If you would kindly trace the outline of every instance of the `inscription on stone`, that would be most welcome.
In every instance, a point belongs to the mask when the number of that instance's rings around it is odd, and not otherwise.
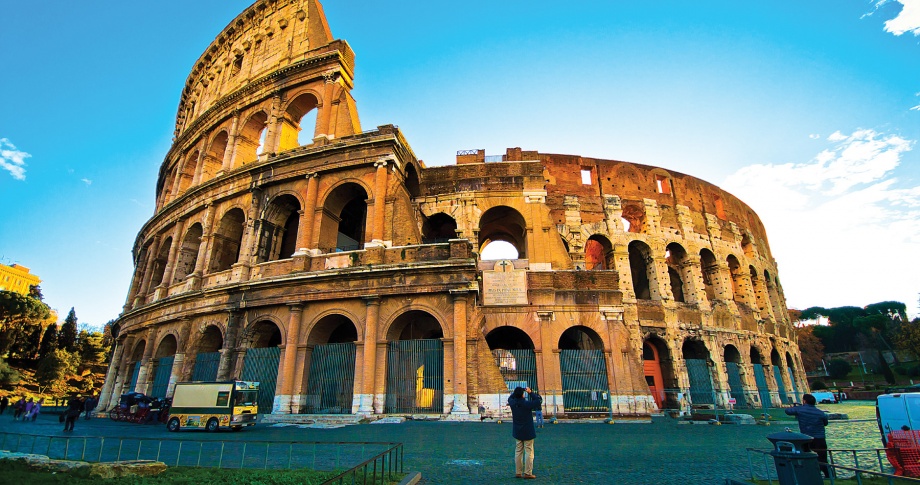
[[[526,270],[515,270],[512,260],[500,260],[495,263],[494,270],[490,271],[483,271],[483,304],[487,306],[513,305],[528,304]]]

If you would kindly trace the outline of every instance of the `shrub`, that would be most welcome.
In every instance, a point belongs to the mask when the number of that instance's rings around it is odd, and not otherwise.
[[[826,384],[822,381],[818,380],[812,382],[810,386],[812,390],[823,390],[827,389],[827,388]]]
[[[834,359],[827,363],[827,370],[830,377],[837,379],[841,379],[845,378],[851,372],[852,368],[850,364],[847,361],[839,359]]]
[[[12,368],[4,361],[0,359],[0,387],[6,388],[10,388],[20,383],[20,376],[19,372]]]
[[[920,377],[920,365],[914,365],[908,369],[907,374],[910,377]]]

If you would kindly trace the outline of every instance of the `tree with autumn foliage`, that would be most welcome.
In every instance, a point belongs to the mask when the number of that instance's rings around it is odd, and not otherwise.
[[[814,327],[810,325],[806,326],[800,326],[796,328],[797,340],[801,354],[803,367],[806,372],[810,372],[822,368],[822,361],[824,357],[824,346],[819,338],[815,336],[813,331]]]

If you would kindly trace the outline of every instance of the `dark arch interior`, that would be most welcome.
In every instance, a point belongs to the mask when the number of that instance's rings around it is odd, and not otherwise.
[[[763,359],[758,349],[757,348],[752,346],[751,349],[750,353],[751,361],[752,364],[764,364]]]
[[[446,241],[450,239],[456,238],[457,223],[453,218],[443,213],[437,213],[426,219],[423,223],[422,229],[424,241],[429,243]]]
[[[682,347],[682,351],[684,359],[708,360],[710,355],[708,350],[703,342],[696,340],[686,340]]]
[[[774,349],[771,353],[771,363],[772,365],[781,366],[781,359],[779,353]]]
[[[740,364],[741,362],[741,358],[740,353],[737,348],[732,345],[726,345],[724,352],[724,358],[725,362],[732,362]]]
[[[416,198],[420,196],[420,191],[419,178],[417,172],[415,168],[412,164],[408,164],[406,168],[405,179],[405,185],[410,197],[412,198]]]
[[[329,315],[324,317],[315,325],[307,341],[312,344],[344,343],[357,341],[358,337],[356,327],[350,319],[342,315]]]
[[[559,337],[559,350],[603,350],[603,344],[599,335],[591,329],[583,326],[576,326],[568,329]]]
[[[436,339],[443,338],[443,332],[439,323],[433,316],[423,311],[413,310],[401,315],[393,322],[388,333],[388,340],[405,340],[428,339]]]
[[[650,288],[650,284],[648,276],[648,260],[650,260],[650,249],[643,243],[638,241],[634,241],[629,244],[628,249],[630,267],[634,292],[637,299],[642,299],[647,300],[651,299]]]
[[[176,338],[172,335],[166,335],[160,342],[156,352],[155,358],[167,357],[175,354],[177,349],[177,343]]]
[[[526,236],[526,222],[522,215],[514,209],[504,206],[498,206],[487,210],[482,216],[479,222],[479,239],[478,244],[480,253],[490,243],[497,241],[504,241],[514,246],[517,251],[519,259],[527,259]]]
[[[205,330],[199,340],[198,347],[198,353],[210,353],[219,351],[223,344],[222,334],[218,328],[213,325],[209,325]]]
[[[146,343],[145,341],[141,341],[135,345],[134,351],[132,355],[131,361],[137,362],[142,360],[145,351]]]
[[[269,321],[260,321],[254,325],[252,332],[251,344],[251,348],[257,348],[274,347],[278,346],[282,343],[281,332],[275,324]]]
[[[515,349],[534,349],[534,344],[528,335],[522,330],[514,327],[506,326],[502,326],[491,331],[486,337],[487,344],[491,350],[500,349],[512,350]]]

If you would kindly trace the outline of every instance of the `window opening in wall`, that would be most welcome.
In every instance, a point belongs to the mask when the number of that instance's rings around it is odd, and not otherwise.
[[[298,124],[300,128],[297,139],[300,146],[313,144],[313,138],[314,138],[318,109],[310,109],[300,120]]]
[[[622,218],[621,216],[621,221],[623,225],[624,229],[624,232],[631,232],[630,230],[631,224],[626,218]]]
[[[582,169],[581,172],[581,180],[583,185],[591,185],[592,183],[591,170]]]
[[[231,66],[230,73],[231,76],[234,76],[240,72],[242,68],[243,60],[243,56],[239,55],[241,56],[236,56]]]
[[[505,241],[497,240],[486,244],[480,255],[480,259],[484,261],[489,260],[518,259],[519,254],[516,248],[510,243]]]
[[[265,145],[266,138],[267,134],[267,126],[261,130],[259,138],[258,146],[256,149],[256,154],[260,156],[263,152]]]
[[[657,192],[663,194],[671,194],[672,190],[671,189],[671,182],[669,178],[660,175],[656,175],[656,184]]]

